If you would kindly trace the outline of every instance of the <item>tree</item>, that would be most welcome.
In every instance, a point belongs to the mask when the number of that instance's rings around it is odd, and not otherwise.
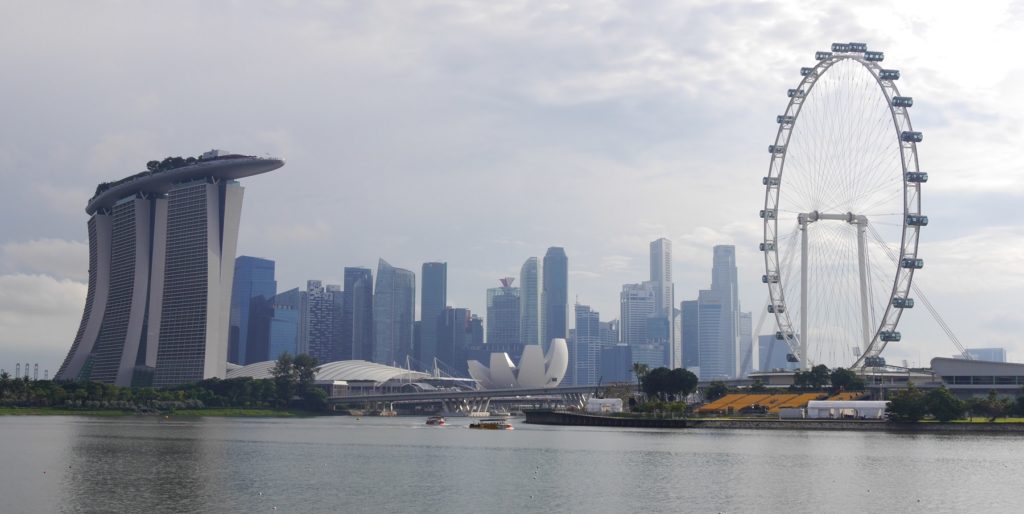
[[[641,390],[649,397],[656,397],[660,399],[662,394],[666,393],[669,388],[669,379],[670,371],[664,367],[659,367],[644,373],[640,378],[640,382]]]
[[[154,160],[152,160],[147,162],[146,166],[148,171],[152,172],[157,171],[160,169],[160,161]]]
[[[316,374],[319,370],[319,360],[305,353],[295,356],[292,363],[295,377],[296,377],[300,394],[305,394],[314,384]]]
[[[285,405],[295,396],[298,380],[293,363],[293,357],[286,352],[280,355],[271,371],[272,376],[276,387],[276,395],[280,404]]]
[[[912,384],[908,384],[908,389],[899,391],[890,398],[886,411],[889,420],[898,423],[915,423],[924,417],[927,412],[927,403],[926,405],[924,394]]]
[[[725,383],[718,381],[713,381],[704,391],[704,397],[706,401],[713,401],[725,396],[728,392],[728,388]]]
[[[678,368],[671,371],[669,376],[670,388],[670,393],[684,399],[695,391],[698,385],[699,381],[698,377],[692,372],[684,368]]]
[[[944,386],[937,389],[932,390],[927,393],[925,400],[928,412],[937,420],[941,422],[947,422],[954,419],[961,419],[966,408],[964,402],[954,397]]]
[[[1004,398],[999,398],[995,390],[990,390],[989,395],[981,402],[982,411],[989,421],[993,422],[999,417],[1006,415],[1010,410],[1011,405],[1009,400]]]
[[[635,377],[636,377],[638,388],[642,390],[642,379],[649,371],[650,367],[646,364],[638,362],[634,362],[632,366],[632,370]]]
[[[834,391],[862,391],[865,387],[865,383],[856,373],[851,370],[839,367],[832,371],[829,377],[830,382]]]

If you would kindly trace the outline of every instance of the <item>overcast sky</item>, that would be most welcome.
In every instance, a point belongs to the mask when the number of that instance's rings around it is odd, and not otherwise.
[[[914,277],[966,346],[1005,346],[1013,359],[1024,360],[1022,297],[1024,293],[1024,157],[1024,7],[1021,2],[677,2],[212,2],[0,2],[0,217],[0,368],[31,360],[53,373],[69,348],[81,316],[88,268],[85,204],[97,183],[141,171],[148,160],[221,148],[240,153],[281,156],[288,164],[276,172],[247,179],[238,253],[276,259],[280,291],[314,278],[340,284],[343,266],[376,266],[377,257],[417,272],[427,259],[449,262],[449,303],[483,313],[486,289],[550,246],[565,246],[570,262],[570,295],[600,311],[603,320],[617,318],[620,285],[648,277],[648,241],[664,236],[675,242],[676,300],[691,299],[710,282],[711,246],[737,244],[742,304],[757,320],[766,299],[758,243],[769,145],[800,69],[833,41],[863,41],[886,54],[886,66],[902,70],[900,89],[916,100],[911,116],[926,140],[919,148],[922,169],[930,174],[922,202],[931,222],[920,238],[926,268]],[[923,363],[956,350],[923,308],[904,316],[903,340],[885,350],[889,362]]]

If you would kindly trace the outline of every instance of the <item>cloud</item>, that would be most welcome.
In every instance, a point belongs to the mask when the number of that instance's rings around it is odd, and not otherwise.
[[[12,369],[15,362],[40,362],[40,375],[44,369],[48,369],[52,377],[74,338],[82,313],[87,287],[84,283],[37,274],[0,274],[0,355],[3,359],[0,366],[6,369]]]
[[[40,239],[26,242],[11,242],[0,244],[0,268],[3,272],[38,273],[62,279],[85,281],[88,277],[88,245],[82,242],[57,239]]]

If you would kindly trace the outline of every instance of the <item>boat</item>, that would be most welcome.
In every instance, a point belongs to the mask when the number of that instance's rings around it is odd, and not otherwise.
[[[431,416],[426,420],[426,425],[435,426],[443,426],[447,423],[443,416]]]
[[[504,418],[490,418],[486,419],[482,419],[478,422],[469,424],[469,428],[474,429],[497,430],[514,430],[513,426]]]

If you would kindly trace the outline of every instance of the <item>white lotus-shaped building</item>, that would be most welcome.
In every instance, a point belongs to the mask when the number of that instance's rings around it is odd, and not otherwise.
[[[536,389],[557,387],[564,378],[568,365],[568,347],[565,339],[557,338],[552,340],[546,356],[540,345],[531,344],[525,346],[518,366],[514,365],[506,352],[490,353],[490,364],[486,366],[475,360],[468,361],[468,369],[471,376],[485,389]]]

